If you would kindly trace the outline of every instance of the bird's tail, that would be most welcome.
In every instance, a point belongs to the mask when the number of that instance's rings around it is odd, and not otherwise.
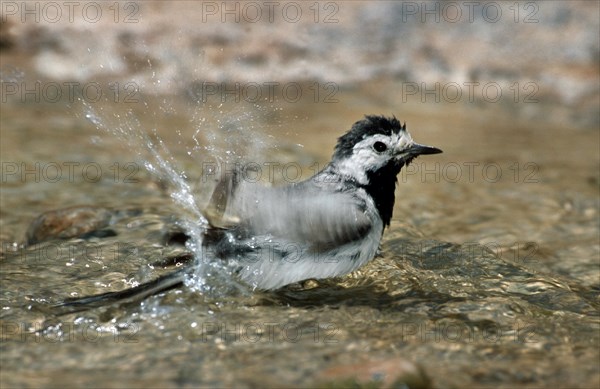
[[[60,303],[53,306],[53,308],[59,310],[58,315],[80,312],[99,307],[117,303],[121,304],[139,301],[147,297],[170,289],[181,285],[184,281],[187,273],[190,271],[188,266],[183,266],[177,270],[156,279],[122,291],[102,293],[97,295],[68,299]]]

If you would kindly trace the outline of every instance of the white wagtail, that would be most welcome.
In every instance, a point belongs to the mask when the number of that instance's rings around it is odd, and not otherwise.
[[[203,240],[204,250],[209,255],[232,263],[239,278],[255,289],[271,290],[306,279],[320,279],[344,275],[357,269],[375,257],[385,227],[390,225],[394,206],[397,177],[403,167],[420,155],[442,153],[440,149],[415,143],[406,129],[395,117],[369,116],[353,124],[348,132],[339,138],[331,160],[321,171],[308,180],[284,186],[268,188],[253,184],[228,182],[215,192],[226,190],[217,196],[213,194],[213,201],[221,203],[216,206],[218,217],[211,216],[211,227],[207,228]],[[82,306],[92,302],[138,299],[167,289],[182,283],[193,269],[187,266],[157,279],[122,292],[116,292],[68,301],[61,305]]]

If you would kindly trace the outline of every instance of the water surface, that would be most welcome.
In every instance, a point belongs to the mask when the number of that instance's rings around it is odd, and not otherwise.
[[[84,116],[91,111],[81,104],[5,105],[1,116],[3,173],[1,215],[2,386],[112,386],[116,387],[201,386],[309,386],[330,382],[346,382],[356,374],[368,380],[403,380],[412,373],[415,387],[548,387],[552,386],[593,387],[599,385],[599,262],[598,131],[506,119],[504,111],[472,107],[412,105],[392,106],[368,97],[375,87],[371,82],[340,93],[341,104],[274,104],[200,107],[176,98],[128,108],[106,104],[92,108],[107,130],[99,130]],[[335,140],[365,113],[393,113],[406,122],[415,140],[442,148],[445,154],[420,158],[399,176],[394,217],[383,238],[383,255],[353,274],[333,280],[310,281],[271,293],[221,289],[217,279],[203,292],[187,286],[133,304],[112,306],[60,317],[47,307],[66,298],[123,289],[170,271],[156,262],[188,251],[183,245],[167,245],[164,240],[184,220],[195,220],[195,214],[171,197],[180,190],[164,172],[150,172],[158,163],[142,140],[129,144],[118,136],[119,129],[142,131],[189,186],[199,204],[204,200],[204,161],[234,161],[241,156],[264,167],[266,162],[300,166],[303,179],[328,162]],[[101,206],[114,212],[108,234],[22,245],[29,223],[42,212],[77,205]],[[32,174],[8,176],[6,168],[24,163]],[[377,91],[393,100],[398,91],[382,82]],[[274,185],[293,179],[275,170]],[[63,167],[58,181],[53,179],[53,163]],[[405,362],[417,370],[404,374],[398,372]],[[73,177],[65,172],[73,165]]]

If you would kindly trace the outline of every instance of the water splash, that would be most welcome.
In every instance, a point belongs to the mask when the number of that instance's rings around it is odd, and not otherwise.
[[[246,289],[230,278],[234,271],[221,261],[215,261],[203,252],[202,238],[209,223],[201,212],[201,208],[188,182],[186,173],[178,168],[176,161],[164,142],[158,134],[156,128],[151,130],[154,141],[143,128],[137,117],[130,111],[124,114],[100,114],[88,104],[83,102],[84,106],[85,118],[95,126],[97,130],[113,135],[125,144],[142,160],[146,170],[160,179],[167,182],[171,198],[183,212],[178,223],[190,238],[186,243],[186,247],[194,254],[195,260],[194,272],[187,277],[186,284],[190,289],[202,292],[228,291],[232,289],[242,291]],[[200,151],[200,147],[194,147],[195,155]],[[198,126],[195,136],[202,130]],[[194,137],[196,145],[200,144]]]

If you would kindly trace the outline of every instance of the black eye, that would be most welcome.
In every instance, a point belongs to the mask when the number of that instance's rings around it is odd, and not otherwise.
[[[373,149],[378,152],[380,153],[386,151],[387,147],[387,146],[385,143],[378,141],[373,144]]]

